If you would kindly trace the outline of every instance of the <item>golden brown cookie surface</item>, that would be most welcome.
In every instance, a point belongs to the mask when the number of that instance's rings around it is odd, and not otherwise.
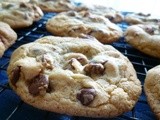
[[[31,0],[31,3],[34,3],[38,5],[43,11],[50,12],[64,12],[65,11],[74,10],[76,6],[75,5],[72,0]]]
[[[110,7],[103,6],[99,5],[83,5],[83,4],[78,8],[76,9],[80,9],[80,7],[82,11],[87,11],[93,14],[95,14],[103,16],[107,18],[112,22],[116,23],[121,22],[124,20],[124,16],[118,11]]]
[[[63,13],[57,15],[47,21],[46,26],[47,30],[53,34],[54,35],[63,36],[80,37],[84,35],[89,35],[94,37],[103,43],[111,43],[118,40],[122,35],[123,33],[120,27],[119,28],[116,24],[112,23],[106,18],[100,15],[96,15],[86,11],[78,12],[71,11]]]
[[[125,37],[126,41],[127,42],[135,48],[144,53],[155,57],[160,58],[160,32],[159,25],[135,25],[128,27],[128,28],[125,33]]]
[[[13,3],[9,2],[1,2],[0,5],[1,14],[0,15],[0,21],[2,21],[8,23],[13,29],[20,28],[28,27],[28,26],[32,25],[33,22],[36,21],[40,20],[43,15],[42,11],[41,10],[38,6],[28,3],[18,2],[19,3],[11,2]]]
[[[160,65],[157,66],[153,68],[148,71],[145,79],[144,87],[145,93],[147,97],[147,100],[152,110],[157,117],[157,119],[160,119],[160,103],[159,105],[160,99],[160,91],[159,93],[160,89],[160,78],[159,80],[160,76]]]
[[[110,45],[104,45],[95,40],[88,39],[72,38],[66,38],[49,36],[40,39],[35,42],[24,45],[18,48],[13,54],[7,71],[9,76],[11,86],[24,101],[34,106],[42,109],[60,113],[65,114],[80,116],[101,117],[114,117],[123,114],[123,113],[131,110],[137,101],[139,96],[141,93],[141,87],[140,82],[137,78],[136,73],[132,65],[128,59]]]
[[[6,49],[12,45],[15,41],[17,39],[17,35],[13,29],[11,29],[9,25],[5,23],[1,22],[0,23],[0,56],[1,58]]]

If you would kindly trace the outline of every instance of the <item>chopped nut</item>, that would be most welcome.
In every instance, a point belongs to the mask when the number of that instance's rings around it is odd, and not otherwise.
[[[77,98],[82,104],[86,106],[90,104],[94,99],[96,95],[96,92],[94,88],[83,88],[85,89],[81,89],[79,93],[77,93]]]
[[[50,61],[51,57],[47,54],[42,54],[44,55],[37,56],[36,59],[38,62],[42,62],[42,65],[46,67],[45,68],[49,69],[53,69],[53,66],[51,60]]]
[[[33,95],[39,95],[37,94],[44,95],[45,94],[48,88],[49,84],[48,77],[45,75],[41,74],[39,75],[32,80],[28,88],[29,89],[29,93],[31,93]]]
[[[79,72],[83,71],[83,67],[82,66],[78,60],[74,58],[73,58],[67,63],[69,63],[69,67],[68,68],[72,70],[74,70],[74,72]]]
[[[84,72],[85,70],[86,74],[91,75],[92,73],[99,74],[103,74],[105,69],[103,65],[100,63],[91,63],[87,64],[84,68]]]
[[[77,57],[79,58],[75,58],[83,65],[84,65],[88,63],[88,60],[82,57]]]

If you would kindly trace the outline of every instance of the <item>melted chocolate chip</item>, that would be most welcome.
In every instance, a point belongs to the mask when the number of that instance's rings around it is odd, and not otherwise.
[[[144,30],[151,35],[155,34],[154,33],[154,29],[152,28],[151,28],[148,27]]]
[[[76,13],[73,11],[69,11],[67,14],[70,16],[76,16]]]
[[[7,9],[11,9],[10,8],[15,6],[16,5],[10,3],[10,4],[7,5],[3,8]]]
[[[20,8],[27,8],[27,5],[24,3],[20,3]]]
[[[77,98],[82,104],[86,106],[90,104],[94,99],[96,95],[96,93],[95,89],[91,88],[85,88],[83,89],[80,90],[80,93],[77,94]]]
[[[115,20],[114,19],[114,17],[112,16],[104,16],[107,18],[111,21]]]
[[[12,72],[11,81],[12,85],[16,86],[16,84],[20,77],[21,66],[18,66],[14,68]]]
[[[146,17],[148,17],[152,15],[150,14],[138,13],[138,15]]]
[[[29,89],[29,93],[31,93],[33,95],[43,94],[46,93],[46,92],[48,88],[49,83],[48,79],[46,75],[41,74],[37,76],[33,79],[28,88]]]

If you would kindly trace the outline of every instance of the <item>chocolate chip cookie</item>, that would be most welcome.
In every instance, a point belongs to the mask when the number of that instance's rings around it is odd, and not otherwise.
[[[93,14],[95,14],[103,16],[107,18],[112,22],[116,23],[121,22],[124,20],[124,15],[120,12],[110,7],[103,6],[99,5],[83,5],[80,7],[76,9],[80,9],[81,7],[81,10],[85,10]]]
[[[72,0],[31,0],[31,3],[34,3],[38,5],[43,11],[48,12],[62,12],[72,10],[74,10],[76,6]]]
[[[155,114],[157,116],[157,120],[159,120],[160,118],[160,103],[159,105],[160,101],[160,78],[159,80],[160,76],[160,65],[157,66],[153,68],[148,71],[145,79],[144,87],[145,93],[147,97],[147,100],[152,110]]]
[[[137,13],[129,13],[131,14],[127,14],[125,17],[124,21],[130,24],[149,24],[147,23],[152,24],[150,23],[155,24],[160,23],[160,19],[159,19],[155,17],[151,16],[151,14]]]
[[[5,50],[9,48],[15,41],[17,39],[17,35],[14,30],[12,30],[8,24],[1,22],[0,23],[0,57],[2,57],[3,53],[4,55]]]
[[[115,24],[111,22],[106,18],[104,16],[98,15],[93,14],[87,11],[76,12],[74,11],[68,11],[70,12],[61,13],[50,19],[48,21],[46,24],[46,29],[54,35],[63,36],[80,37],[85,35],[89,35],[94,37],[103,43],[111,43],[118,40],[122,35],[123,33],[120,27],[119,27]]]
[[[0,0],[0,2],[29,2],[31,0]]]
[[[20,28],[28,27],[28,26],[32,25],[33,22],[36,21],[40,20],[43,15],[43,13],[39,7],[33,4],[20,2],[16,3],[14,2],[10,3],[12,2],[0,2],[0,8],[1,12],[0,17],[0,21],[2,21],[8,23],[13,29]]]
[[[160,58],[160,32],[159,25],[135,25],[128,27],[128,28],[125,33],[125,37],[126,41],[127,42],[132,46],[142,52],[151,56],[155,57]]]
[[[35,42],[24,45],[15,50],[11,57],[11,59],[7,71],[9,77],[9,81],[10,85],[16,93],[20,96],[22,100],[29,104],[41,109],[59,113],[71,115],[76,116],[99,117],[114,117],[122,114],[132,109],[137,101],[139,96],[141,93],[141,86],[140,82],[137,78],[136,73],[130,61],[123,55],[111,46],[102,44],[95,39],[88,39],[65,37],[58,37],[48,36],[40,39]]]

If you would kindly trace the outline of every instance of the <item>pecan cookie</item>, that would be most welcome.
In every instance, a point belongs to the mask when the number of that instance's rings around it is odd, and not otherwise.
[[[59,14],[52,18],[48,20],[47,24],[46,22],[46,27],[48,31],[55,35],[62,36],[80,37],[84,35],[89,35],[94,37],[98,39],[100,42],[105,43],[111,43],[118,40],[122,35],[123,33],[120,27],[119,27],[115,24],[111,22],[106,18],[100,15],[96,15],[91,13],[87,11],[76,12],[74,11],[70,11],[68,12],[67,12]]]
[[[72,10],[74,10],[76,6],[72,0],[31,0],[31,3],[34,3],[38,5],[43,11],[50,12],[62,12]]]
[[[124,19],[124,15],[122,14],[118,11],[110,7],[103,6],[99,5],[80,5],[82,6],[76,9],[79,9],[84,10],[90,12],[90,13],[99,15],[103,16],[107,18],[111,21],[115,23],[122,22]],[[81,10],[76,10],[79,11]]]
[[[152,24],[156,24],[160,22],[160,19],[154,18],[156,17],[151,16],[151,14],[136,13],[130,13],[132,14],[127,14],[124,19],[124,21],[130,24],[149,24],[147,23],[151,24],[152,22]]]
[[[5,50],[13,44],[17,38],[17,34],[13,31],[15,30],[12,30],[8,24],[1,22],[0,23],[0,57],[2,57],[2,54],[3,56]]]
[[[150,55],[154,57],[160,58],[160,32],[159,25],[135,25],[128,27],[128,28],[125,33],[125,37],[126,41],[127,42],[132,46],[137,49],[146,54]]]
[[[9,2],[1,2],[0,5],[1,14],[0,15],[0,21],[2,21],[8,23],[13,29],[27,27],[31,25],[34,21],[38,21],[43,15],[42,11],[41,10],[38,6],[34,5],[33,5],[29,3],[17,2],[19,3],[11,2],[13,3]]]
[[[152,110],[155,114],[157,116],[157,120],[159,120],[160,118],[160,103],[159,105],[160,101],[160,78],[159,80],[160,76],[160,65],[157,66],[153,68],[148,71],[145,79],[144,87],[145,93],[147,97],[147,100]]]
[[[140,82],[137,78],[136,73],[130,61],[124,56],[110,45],[104,45],[95,40],[78,38],[62,37],[58,37],[48,36],[38,40],[35,42],[24,45],[15,50],[11,58],[10,63],[7,70],[9,78],[9,82],[12,87],[16,92],[25,102],[43,110],[47,110],[64,114],[79,116],[98,117],[112,117],[120,115],[132,109],[137,101],[139,96],[141,93],[141,86]]]

